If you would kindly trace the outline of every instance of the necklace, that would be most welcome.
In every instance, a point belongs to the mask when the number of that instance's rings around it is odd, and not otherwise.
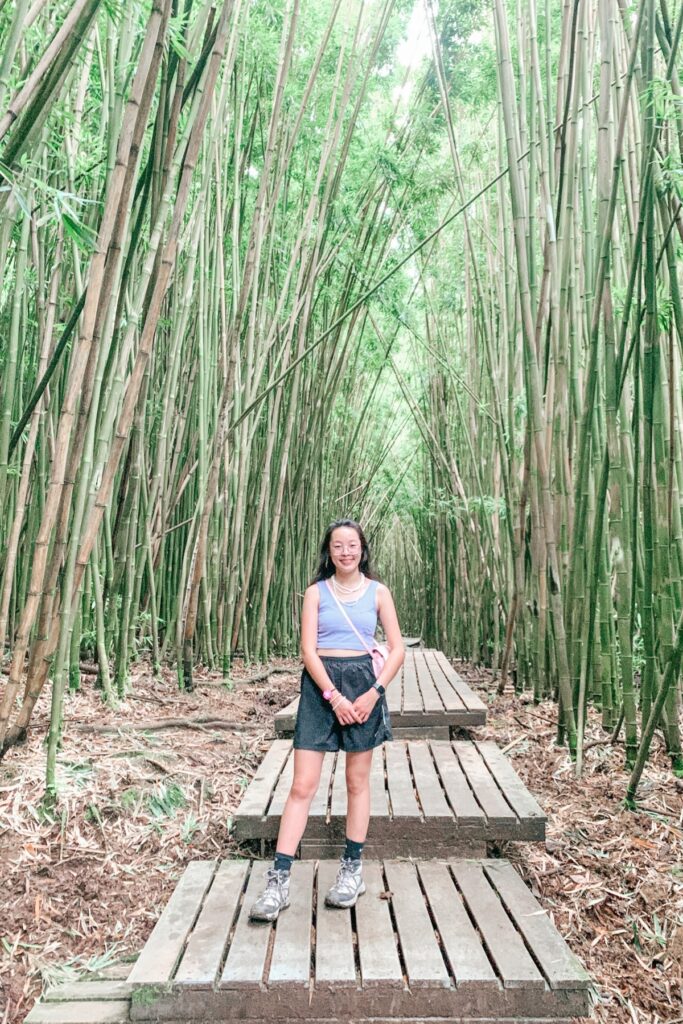
[[[365,585],[365,577],[363,573],[360,574],[360,579],[357,584],[351,587],[337,582],[336,578],[336,574],[333,574],[332,581],[333,586],[336,592],[344,594],[351,594],[356,593]]]

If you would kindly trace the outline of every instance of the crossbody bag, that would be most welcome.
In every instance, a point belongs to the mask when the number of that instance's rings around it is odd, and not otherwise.
[[[389,650],[387,644],[379,644],[375,642],[371,648],[364,639],[352,621],[336,594],[328,579],[325,580],[326,584],[329,590],[342,613],[372,659],[373,671],[376,678],[378,678],[382,671],[388,657]]]

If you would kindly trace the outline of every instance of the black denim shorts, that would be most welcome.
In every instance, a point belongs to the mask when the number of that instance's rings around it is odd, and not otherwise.
[[[331,707],[330,702],[325,700],[319,687],[304,667],[301,678],[300,700],[296,719],[293,743],[293,748],[328,752],[340,750],[351,752],[366,751],[392,739],[391,725],[385,696],[378,700],[366,722],[341,725]],[[320,656],[329,678],[340,693],[352,701],[371,688],[375,681],[371,657],[367,653],[358,656],[344,657]]]

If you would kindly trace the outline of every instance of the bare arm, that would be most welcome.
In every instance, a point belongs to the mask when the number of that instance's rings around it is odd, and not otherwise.
[[[405,659],[405,651],[394,603],[390,590],[381,583],[377,589],[378,615],[385,633],[389,654],[381,673],[377,681],[386,688],[398,673]]]
[[[317,635],[319,596],[317,585],[313,584],[306,589],[303,600],[301,630],[301,655],[305,667],[321,691],[334,688],[329,678],[324,665],[317,652]]]

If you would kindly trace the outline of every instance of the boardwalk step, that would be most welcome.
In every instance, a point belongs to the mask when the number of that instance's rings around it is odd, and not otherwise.
[[[589,977],[519,875],[507,861],[451,860],[422,862],[389,859],[365,862],[364,874],[367,890],[353,911],[332,910],[324,905],[324,895],[336,875],[336,861],[295,861],[292,872],[291,905],[273,925],[249,922],[248,909],[261,887],[268,862],[196,862],[187,868],[132,972],[131,1019],[157,1021],[279,1020],[317,1021],[348,1018],[405,1024],[416,1019],[416,994],[431,1021],[443,1017],[473,1024],[567,1020],[585,1015],[589,1008]],[[179,928],[180,908],[186,924]]]
[[[130,1020],[130,1000],[76,1000],[67,1002],[41,1002],[36,1004],[25,1019],[25,1024],[121,1024]]]
[[[118,980],[79,980],[55,986],[47,990],[44,998],[51,1002],[62,1002],[75,1000],[79,1001],[86,1000],[108,1000],[125,999],[129,997],[132,987],[128,980],[120,979]]]
[[[394,741],[374,750],[371,772],[371,821],[368,842],[385,856],[443,856],[483,851],[486,842],[510,840],[543,841],[545,834],[546,815],[506,758],[493,742],[427,740]],[[293,775],[293,754],[290,741],[274,741],[254,780],[247,788],[234,817],[233,831],[237,839],[275,839]],[[325,754],[319,788],[313,800],[301,854],[309,856],[325,855],[344,838],[346,809],[345,753]]]
[[[442,730],[452,727],[465,728],[485,724],[487,707],[450,664],[442,651],[408,649],[400,676],[392,681],[387,690],[387,701],[393,728],[398,737],[403,729],[419,729],[422,736],[433,735],[432,728]],[[289,736],[293,735],[299,697],[275,714],[275,729],[278,736]]]

